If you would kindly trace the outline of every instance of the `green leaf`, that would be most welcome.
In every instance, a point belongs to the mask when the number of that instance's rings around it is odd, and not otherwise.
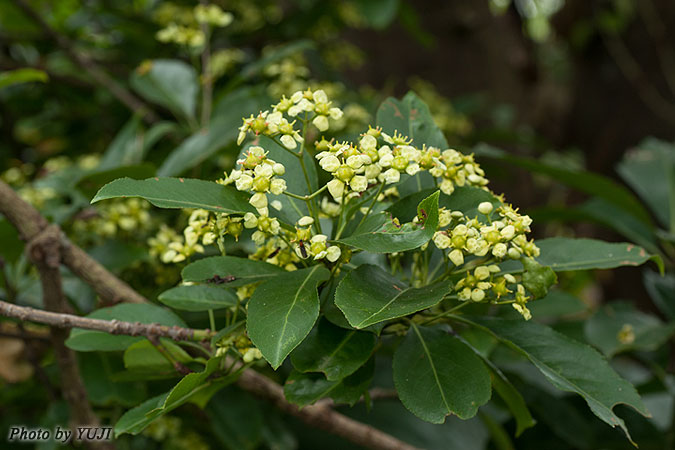
[[[527,357],[541,372],[553,386],[564,391],[577,393],[582,396],[593,413],[613,427],[619,426],[630,440],[630,436],[623,420],[614,414],[612,408],[618,404],[626,404],[645,416],[649,416],[638,393],[630,383],[619,376],[609,365],[602,355],[587,345],[571,339],[546,326],[529,321],[483,317],[470,320],[463,318],[458,319],[489,331],[506,345]]]
[[[161,325],[187,327],[184,322],[172,312],[162,307],[151,304],[120,304],[115,306],[96,310],[85,317],[106,320],[116,320],[130,322],[138,322],[147,324],[156,323]],[[78,351],[111,351],[124,350],[132,344],[146,338],[135,336],[113,335],[99,331],[74,328],[65,343],[69,348]]]
[[[671,320],[675,320],[675,275],[669,272],[663,276],[649,270],[645,270],[643,279],[645,286],[652,300],[664,316]]]
[[[196,372],[190,373],[184,376],[169,393],[161,408],[162,413],[166,413],[191,400],[201,392],[205,391],[213,385],[220,387],[224,387],[223,380],[219,380],[210,376],[220,368],[222,357],[215,357],[207,361],[206,366],[202,372]],[[203,408],[206,403],[203,398],[197,403]],[[230,376],[229,381],[234,381],[235,378]],[[214,391],[211,395],[215,394]]]
[[[584,323],[584,334],[588,342],[600,350],[605,356],[609,358],[618,353],[632,350],[645,351],[653,351],[666,343],[675,332],[675,322],[665,324],[655,316],[643,313],[635,309],[632,305],[621,302],[614,302],[603,307]]]
[[[114,426],[114,436],[117,438],[126,433],[134,435],[139,433],[160,416],[159,409],[170,393],[166,392],[147,400],[136,407],[129,410],[121,416]]]
[[[541,253],[537,260],[541,265],[548,266],[557,272],[593,269],[606,269],[624,266],[639,266],[652,258],[663,271],[663,263],[659,257],[648,254],[643,248],[627,243],[612,243],[590,239],[579,239],[556,237],[536,241],[536,245],[540,248]]]
[[[205,311],[229,307],[237,304],[237,295],[231,290],[215,286],[201,285],[190,285],[188,286],[178,286],[165,291],[158,296],[158,300],[170,307],[176,309],[190,311]]]
[[[93,353],[81,353],[77,355],[81,374],[90,402],[98,406],[109,406],[118,405],[129,407],[136,405],[146,396],[144,383],[135,382],[120,382],[113,379],[115,373],[123,370],[121,359],[118,355],[107,353]]]
[[[449,293],[449,285],[446,281],[419,288],[408,287],[396,278],[377,266],[371,265],[361,265],[347,275],[339,285],[335,297],[335,303],[344,314],[350,324],[357,329],[361,329],[379,322],[408,315],[435,305],[441,301],[444,295]]]
[[[400,0],[357,0],[355,4],[360,14],[370,26],[376,29],[383,29],[390,25],[396,17],[399,8]]]
[[[261,281],[266,281],[279,275],[285,273],[284,269],[266,262],[231,256],[215,256],[201,259],[189,264],[183,269],[182,274],[183,281],[190,282],[204,282],[217,276],[224,280],[227,287],[237,287]]]
[[[248,115],[269,108],[270,101],[267,95],[254,87],[246,87],[230,93],[221,99],[214,107],[213,116],[208,126],[204,129],[200,129],[174,149],[163,162],[157,172],[159,176],[177,176],[197,166],[236,140],[243,115]]]
[[[171,373],[175,373],[175,370],[171,362],[148,340],[142,340],[131,345],[124,351],[124,367],[130,370],[139,371],[147,371]],[[169,339],[161,338],[160,342],[165,351],[176,361],[185,364],[191,362],[193,358],[179,346]]]
[[[36,81],[46,83],[49,79],[48,75],[42,71],[30,68],[24,68],[0,73],[0,89],[13,85],[26,83]]]
[[[318,285],[329,278],[330,273],[323,265],[317,265],[309,268],[285,273],[258,286],[248,303],[247,329],[250,339],[272,366],[276,370],[292,350],[300,344],[312,328],[319,314],[319,301],[317,289]]]
[[[251,78],[261,72],[263,68],[273,63],[284,59],[297,53],[310,49],[315,48],[315,44],[310,40],[304,39],[282,45],[267,53],[263,57],[252,63],[246,66],[242,69],[240,77],[243,79]]]
[[[367,251],[375,253],[390,253],[410,250],[420,247],[432,238],[438,226],[438,200],[440,191],[437,191],[420,202],[417,209],[418,216],[422,218],[427,217],[420,224],[408,223],[401,225],[396,224],[384,213],[375,214],[368,217],[361,226],[359,226],[351,236],[338,240],[341,244],[349,245]]]
[[[341,380],[327,380],[322,374],[314,373],[303,373],[293,370],[284,384],[284,393],[287,400],[301,407],[312,404],[323,398],[331,396],[336,403],[355,404],[367,389],[372,380],[374,371],[374,361],[370,360],[367,364],[349,376]]]
[[[187,208],[202,209],[222,213],[236,213],[255,212],[254,208],[248,203],[248,196],[230,186],[225,186],[212,182],[194,179],[172,178],[150,178],[143,180],[136,180],[128,178],[122,178],[107,184],[101,188],[91,202],[95,203],[102,200],[121,197],[140,197],[161,208]]]
[[[264,426],[269,414],[266,405],[262,405],[258,400],[248,393],[232,386],[222,389],[209,403],[206,411],[209,417],[213,434],[217,437],[227,450],[254,450],[259,448]]]
[[[150,101],[166,107],[179,117],[186,118],[194,118],[197,94],[199,89],[198,76],[193,67],[179,60],[165,60],[160,59],[149,62],[149,67],[144,67],[142,73],[136,72],[131,76],[130,83],[133,88],[146,99]]]
[[[558,281],[555,272],[549,267],[543,266],[533,259],[525,257],[521,260],[525,269],[522,276],[522,280],[524,287],[534,295],[534,299],[542,298],[546,296],[550,287]]]
[[[639,147],[628,152],[616,168],[618,173],[643,200],[650,208],[663,227],[670,227],[672,231],[675,226],[673,222],[675,215],[671,208],[675,207],[675,170],[675,146],[670,143],[651,138],[642,142]]]
[[[532,172],[549,176],[560,182],[580,191],[600,197],[622,208],[645,223],[650,224],[651,220],[648,213],[641,203],[629,190],[604,176],[581,170],[572,170],[547,164],[534,159],[512,155],[500,149],[485,144],[481,144],[473,148],[477,156],[493,158],[524,168]]]
[[[376,116],[377,125],[381,127],[385,133],[392,135],[396,131],[413,139],[413,144],[420,148],[424,145],[437,147],[442,150],[449,148],[443,133],[435,123],[427,106],[414,92],[409,91],[401,101],[394,98],[389,97],[379,106]]]
[[[488,402],[491,395],[490,375],[486,367],[473,350],[441,328],[419,327],[412,323],[405,338],[396,350],[393,361],[393,370],[395,387],[404,406],[419,418],[432,423],[444,423],[447,415],[454,414],[463,419],[467,419],[476,415],[478,407]]]
[[[300,372],[323,372],[329,381],[340,380],[353,373],[369,359],[375,347],[377,340],[376,336],[372,333],[347,330],[334,325],[324,318],[310,333],[300,346],[292,353],[291,358],[294,367]]]

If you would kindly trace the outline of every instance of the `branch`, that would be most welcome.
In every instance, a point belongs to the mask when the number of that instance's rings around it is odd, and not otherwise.
[[[127,322],[115,320],[110,321],[83,317],[65,313],[56,313],[33,308],[14,305],[0,300],[0,315],[21,320],[44,324],[61,329],[79,328],[100,331],[115,335],[144,336],[149,338],[156,337],[166,337],[175,340],[201,341],[210,338],[214,333],[209,330],[199,330],[174,326],[172,327],[156,324],[145,324],[137,322]]]
[[[147,303],[148,301],[124,282],[116,277],[81,249],[69,241],[61,232],[60,239],[61,246],[60,251],[61,261],[76,275],[90,285],[105,302],[110,303],[128,302],[135,303]],[[36,209],[19,197],[14,190],[5,183],[0,180],[0,211],[15,227],[24,241],[28,242],[48,226],[48,222],[44,219]]]
[[[251,369],[246,369],[237,382],[242,389],[267,399],[275,404],[280,410],[297,417],[307,424],[342,437],[351,442],[368,448],[380,450],[415,450],[412,446],[377,429],[344,416],[325,405],[314,405],[300,409],[286,400],[281,386],[264,376]],[[0,300],[0,315],[42,323],[60,328],[69,328],[76,327],[132,336],[166,336],[174,339],[183,337],[195,340],[205,339],[211,335],[211,330],[195,330],[177,327],[167,327],[154,324],[144,324],[86,318],[69,314],[49,312],[28,307],[20,307]],[[74,245],[60,235],[61,251],[61,261],[70,267],[73,272],[100,292],[101,283],[106,285],[108,298],[121,299],[130,299],[129,290],[145,301],[141,296]],[[0,210],[20,232],[24,239],[31,239],[47,226],[46,220],[31,206],[23,200],[5,183],[0,182]],[[79,264],[73,265],[71,258],[76,258]],[[58,230],[57,226],[52,226],[52,230]]]
[[[53,40],[66,54],[74,63],[86,71],[94,81],[111,92],[118,100],[134,112],[141,114],[146,122],[151,123],[156,122],[158,119],[154,112],[144,103],[102,69],[89,57],[76,51],[74,47],[74,43],[65,36],[59,33],[54,29],[24,0],[13,0],[13,3],[20,9],[41,28],[43,32]]]
[[[55,311],[64,311],[68,309],[62,286],[62,281],[59,268],[60,264],[59,240],[60,232],[56,226],[49,226],[31,240],[26,249],[29,257],[39,271],[42,288],[43,302],[46,308]],[[74,423],[79,426],[84,425],[95,427],[100,426],[100,421],[92,409],[88,399],[88,395],[79,371],[77,358],[74,352],[65,346],[67,332],[62,329],[54,328],[50,332],[60,374],[63,396],[69,406]],[[85,445],[88,449],[101,450],[114,448],[111,443],[96,441],[87,441]]]

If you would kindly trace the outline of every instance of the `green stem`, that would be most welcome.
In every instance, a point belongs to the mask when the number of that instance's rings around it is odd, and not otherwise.
[[[374,196],[366,212],[361,220],[357,226],[357,228],[363,223],[370,213],[379,196],[383,190],[385,184],[383,183],[382,182],[378,190]]]
[[[208,311],[210,326],[211,329],[214,333],[216,330],[214,313],[212,309],[209,309]]]

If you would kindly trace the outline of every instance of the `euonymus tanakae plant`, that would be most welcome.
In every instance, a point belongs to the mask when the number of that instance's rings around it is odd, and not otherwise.
[[[622,402],[644,414],[648,414],[634,387],[618,375],[598,352],[532,320],[529,304],[544,298],[557,279],[554,272],[641,264],[651,258],[643,249],[632,245],[583,239],[551,238],[535,242],[528,237],[532,220],[490,189],[486,174],[472,156],[450,148],[422,102],[411,92],[403,100],[387,99],[378,110],[377,122],[353,141],[323,137],[343,113],[323,91],[308,89],[280,99],[271,109],[244,118],[237,141],[243,146],[235,167],[216,182],[181,178],[119,179],[102,187],[93,202],[116,197],[142,197],[158,207],[191,209],[189,220],[182,236],[165,227],[150,241],[151,251],[167,264],[190,260],[182,272],[183,283],[159,295],[160,302],[177,310],[210,311],[214,350],[199,373],[186,376],[172,391],[130,410],[117,425],[117,433],[136,432],[164,413],[195,396],[197,404],[206,404],[200,386],[210,382],[207,397],[229,382],[225,357],[241,359],[247,366],[268,364],[286,374],[286,399],[304,407],[324,397],[352,405],[368,394],[377,359],[391,370],[398,397],[410,412],[431,423],[442,423],[450,413],[468,420],[496,393],[516,419],[518,433],[534,424],[523,398],[489,356],[497,341],[531,362],[556,388],[581,395],[598,418],[629,433],[612,408]],[[227,309],[226,323],[215,324],[213,309]],[[518,311],[520,320],[502,318],[505,308]]]

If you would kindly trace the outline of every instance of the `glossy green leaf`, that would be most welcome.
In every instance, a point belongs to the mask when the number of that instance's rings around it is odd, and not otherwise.
[[[159,413],[161,407],[166,399],[169,393],[167,392],[147,400],[136,407],[131,409],[124,413],[116,423],[114,427],[114,434],[116,438],[126,433],[135,435],[139,433],[162,414]]]
[[[438,225],[438,199],[440,191],[436,191],[419,203],[417,210],[418,217],[427,218],[418,224],[412,222],[399,225],[393,222],[391,218],[385,213],[374,214],[368,217],[361,226],[356,229],[352,236],[338,240],[340,243],[375,253],[388,253],[405,251],[417,248],[429,241],[433,237]]]
[[[231,186],[225,186],[212,182],[194,179],[172,178],[150,178],[143,180],[136,180],[128,178],[121,178],[103,186],[92,200],[92,203],[111,198],[128,197],[140,197],[161,208],[187,208],[202,209],[222,213],[236,213],[255,212],[254,208],[248,203],[248,196]]]
[[[447,415],[454,414],[463,419],[471,418],[477,413],[478,407],[488,402],[491,395],[490,375],[484,364],[472,349],[443,329],[422,327],[412,324],[405,338],[396,350],[393,361],[394,382],[400,398],[405,407],[418,417],[432,423],[443,423]]]
[[[435,123],[427,106],[414,92],[410,91],[400,100],[390,97],[383,102],[378,109],[376,117],[377,125],[381,127],[385,133],[392,135],[396,131],[413,139],[413,144],[420,148],[424,145],[431,146],[444,150],[449,147],[443,133]]]
[[[462,320],[490,331],[503,343],[525,356],[536,366],[552,385],[561,390],[576,393],[582,396],[591,410],[601,419],[613,427],[619,426],[630,440],[630,436],[623,420],[613,413],[613,407],[620,403],[630,406],[645,416],[649,415],[634,387],[615,372],[600,353],[588,346],[565,336],[544,325],[529,321],[483,317]]]
[[[323,372],[329,381],[340,380],[353,373],[369,359],[377,341],[376,336],[372,333],[349,330],[336,326],[324,319],[320,320],[300,346],[292,353],[291,358],[294,367],[301,372]]]
[[[0,89],[13,85],[27,83],[36,81],[46,83],[49,79],[48,75],[43,71],[31,68],[23,68],[0,73]]]
[[[185,282],[205,282],[217,276],[223,281],[223,285],[229,287],[237,287],[261,281],[265,281],[284,273],[286,272],[282,268],[262,261],[258,261],[244,258],[229,256],[215,256],[201,259],[187,265],[182,272],[182,277]]]
[[[285,273],[258,286],[248,303],[247,330],[251,340],[275,370],[279,367],[289,353],[300,344],[311,330],[319,314],[319,301],[317,289],[318,285],[329,278],[330,272],[321,264],[304,269]]]
[[[169,373],[176,373],[172,363],[148,340],[142,340],[131,345],[124,351],[124,368],[136,371],[163,371]],[[167,354],[175,361],[185,364],[192,361],[194,359],[181,347],[169,339],[161,338],[160,343]]]
[[[98,168],[104,170],[115,168],[120,166],[136,164],[142,161],[144,152],[143,139],[143,128],[140,115],[135,115],[126,123],[113,139],[104,153],[99,164]]]
[[[341,380],[327,380],[322,374],[314,373],[302,373],[298,371],[291,372],[284,386],[284,393],[287,400],[301,407],[312,404],[325,397],[332,397],[336,403],[343,403],[352,405],[357,402],[367,389],[373,377],[374,365],[372,360],[349,376]]]
[[[213,310],[233,306],[237,304],[237,295],[231,290],[216,286],[202,285],[189,285],[187,286],[178,286],[165,291],[158,296],[158,300],[170,307],[176,309],[190,311],[202,311]]]
[[[444,295],[448,294],[450,286],[447,282],[440,282],[433,285],[416,288],[409,287],[379,267],[372,265],[362,265],[349,273],[339,285],[335,297],[335,303],[344,314],[350,324],[357,329],[361,329],[379,322],[408,315],[435,305],[441,301]]]
[[[671,198],[675,193],[675,146],[671,143],[648,138],[636,148],[627,152],[622,161],[617,165],[616,170],[621,176],[651,209],[663,227],[675,227],[674,219],[675,215],[671,208],[675,207],[675,198]]]
[[[166,107],[179,117],[186,118],[194,118],[197,94],[199,89],[198,75],[193,67],[180,60],[165,60],[159,59],[150,62],[147,67],[143,66],[131,76],[130,83],[134,90],[150,101]]]
[[[635,309],[632,305],[621,302],[614,302],[604,306],[584,323],[584,334],[588,342],[596,347],[608,358],[618,353],[631,350],[646,351],[651,351],[655,350],[667,342],[675,333],[675,322],[665,324],[655,316],[643,313]]]
[[[85,175],[80,178],[75,186],[80,191],[88,198],[92,198],[103,186],[117,179],[126,177],[136,179],[145,179],[154,176],[156,171],[155,167],[150,164],[139,164],[141,165],[121,166],[109,169],[101,170],[96,170]]]
[[[533,159],[510,154],[500,149],[485,144],[481,144],[473,149],[478,156],[492,158],[518,166],[533,172],[549,176],[560,182],[580,191],[600,197],[622,208],[647,224],[651,222],[650,216],[642,204],[629,190],[604,176],[581,170],[573,170],[552,165]]]
[[[163,404],[160,406],[163,413],[168,412],[189,401],[203,391],[208,390],[213,384],[220,386],[222,381],[210,376],[221,367],[222,357],[215,357],[207,361],[206,366],[202,372],[193,372],[186,375],[178,382],[170,392]],[[201,407],[205,406],[205,402],[199,402]],[[233,382],[234,378],[230,377]]]
[[[79,353],[77,356],[80,372],[90,401],[93,405],[110,407],[115,405],[130,407],[136,405],[146,397],[145,386],[143,382],[125,382],[114,379],[115,373],[124,369],[119,355],[97,352]]]
[[[658,257],[648,254],[643,248],[627,243],[612,243],[590,239],[579,239],[557,237],[535,241],[542,252],[536,260],[542,265],[551,267],[556,272],[593,269],[606,269],[624,266],[638,266],[652,259],[662,268],[662,261]]]
[[[133,304],[127,303],[97,310],[85,317],[106,320],[115,320],[150,324],[155,323],[168,326],[187,327],[184,322],[172,312],[162,307],[151,304]],[[124,350],[132,344],[145,339],[145,337],[118,335],[113,335],[99,331],[74,328],[65,343],[70,348],[77,351],[109,351]]]

